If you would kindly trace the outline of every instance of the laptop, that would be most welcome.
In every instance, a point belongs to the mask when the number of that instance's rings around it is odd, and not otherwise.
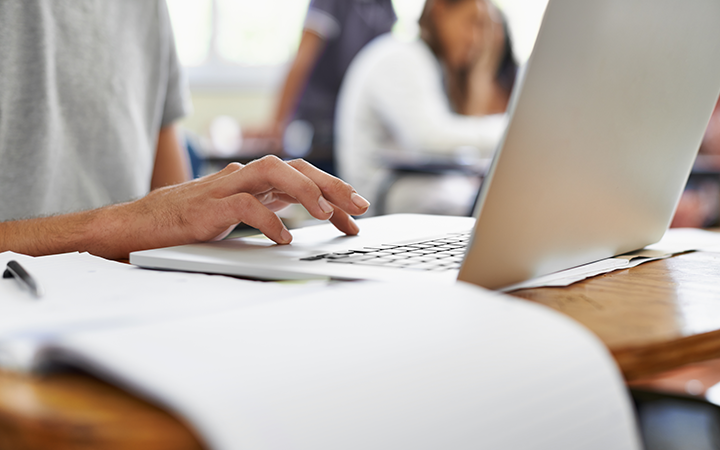
[[[261,236],[143,251],[130,254],[130,263],[147,268],[217,273],[263,279],[299,279],[317,277],[372,280],[465,281],[496,290],[525,280],[639,249],[660,239],[668,227],[688,177],[720,90],[720,8],[718,0],[550,0],[532,55],[511,100],[509,124],[481,190],[473,218],[420,215],[390,215],[359,220],[361,235],[348,238],[327,224],[293,231],[294,243],[281,247]]]

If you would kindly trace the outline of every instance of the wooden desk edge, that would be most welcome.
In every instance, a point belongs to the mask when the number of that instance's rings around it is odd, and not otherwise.
[[[632,381],[690,364],[720,358],[720,329],[671,341],[637,347],[629,347],[610,349],[612,355],[616,361],[626,381]]]

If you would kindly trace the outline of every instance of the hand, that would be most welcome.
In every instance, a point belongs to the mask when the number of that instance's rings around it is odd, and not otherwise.
[[[355,192],[351,186],[302,160],[284,162],[273,156],[268,156],[245,165],[233,162],[220,172],[186,183],[155,190],[139,201],[108,208],[107,212],[122,220],[129,244],[125,249],[128,253],[135,250],[207,241],[223,237],[237,224],[242,222],[258,229],[279,245],[291,243],[292,236],[274,212],[292,203],[301,203],[313,217],[322,220],[329,220],[341,231],[349,235],[356,235],[360,230],[350,215],[360,215],[367,211],[369,203]]]
[[[493,5],[488,2],[487,15],[485,22],[484,35],[476,57],[470,68],[466,103],[460,112],[469,115],[481,116],[506,112],[508,96],[499,86],[497,82],[497,74],[505,49],[505,32],[500,13]]]

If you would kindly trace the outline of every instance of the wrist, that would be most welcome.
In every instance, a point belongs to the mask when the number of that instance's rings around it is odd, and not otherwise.
[[[86,223],[78,234],[82,240],[78,245],[83,247],[90,253],[110,259],[127,259],[130,252],[137,249],[133,231],[136,225],[131,223],[129,219],[132,215],[129,211],[132,207],[132,203],[123,203],[108,206],[89,212]]]
[[[2,222],[0,222],[0,252],[8,251],[9,249],[7,235],[9,232],[9,227],[8,223]]]

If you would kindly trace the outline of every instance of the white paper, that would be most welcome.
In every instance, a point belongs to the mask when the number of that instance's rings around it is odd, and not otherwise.
[[[643,249],[628,254],[606,259],[532,279],[502,289],[503,292],[509,292],[521,289],[544,287],[565,287],[589,278],[614,271],[635,267],[641,264],[667,258],[690,251],[720,251],[720,233],[691,228],[669,229],[660,241]]]
[[[244,449],[346,449],[554,449],[619,450],[640,448],[628,395],[621,376],[606,348],[592,334],[566,317],[541,306],[514,300],[461,283],[454,285],[347,284],[317,293],[218,315],[152,325],[68,335],[47,349],[41,359],[69,360],[174,410],[192,425],[209,447],[217,450]]]
[[[715,251],[720,250],[720,233],[694,228],[677,228],[668,230],[661,240],[657,243],[646,247],[646,249],[653,250],[657,250],[666,252],[679,253],[690,251]]]
[[[38,300],[14,279],[0,279],[0,339],[3,344],[0,348],[0,367],[17,370],[25,369],[34,347],[63,333],[91,329],[101,329],[149,321],[153,322],[253,306],[285,297],[301,290],[316,288],[247,281],[221,276],[175,272],[151,271],[85,254],[74,253],[35,258],[10,252],[0,253],[0,268],[4,268],[9,260],[16,260],[44,287],[45,295]]]

